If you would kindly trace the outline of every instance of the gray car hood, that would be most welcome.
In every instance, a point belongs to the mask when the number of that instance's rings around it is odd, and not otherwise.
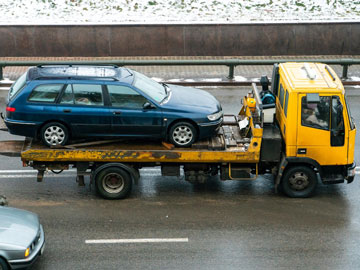
[[[8,207],[0,206],[0,246],[3,249],[14,250],[22,248],[27,248],[35,238],[38,232],[39,228],[39,220],[37,215],[31,212],[14,208]]]

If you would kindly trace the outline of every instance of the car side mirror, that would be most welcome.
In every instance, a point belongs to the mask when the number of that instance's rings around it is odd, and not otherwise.
[[[156,107],[154,105],[149,102],[145,102],[143,105],[143,109],[153,109]]]

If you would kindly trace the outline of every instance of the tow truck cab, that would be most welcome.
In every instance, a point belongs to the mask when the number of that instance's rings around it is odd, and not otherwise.
[[[318,63],[284,63],[274,65],[271,89],[276,98],[276,121],[279,127],[283,140],[285,156],[280,167],[281,176],[281,168],[293,163],[309,166],[320,174],[323,183],[342,183],[346,179],[349,184],[353,181],[355,173],[354,153],[356,128],[346,101],[344,88],[340,80],[332,68],[327,65]]]

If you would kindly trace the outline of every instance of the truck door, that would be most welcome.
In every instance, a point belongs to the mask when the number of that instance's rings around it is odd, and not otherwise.
[[[336,165],[347,164],[347,133],[344,120],[344,109],[340,97],[336,95],[300,94],[298,102],[301,109],[298,115],[297,148],[297,157],[308,157],[314,159],[321,165]]]

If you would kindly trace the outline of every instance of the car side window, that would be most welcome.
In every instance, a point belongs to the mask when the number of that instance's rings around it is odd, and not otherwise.
[[[131,88],[126,86],[118,85],[107,85],[111,103],[113,107],[117,107],[133,109],[142,109],[145,102],[147,102],[147,99]]]
[[[301,125],[314,128],[320,129],[329,130],[330,114],[330,97],[326,96],[320,96],[320,103],[308,103],[306,97],[304,96],[301,103]]]
[[[74,103],[73,94],[72,85],[68,85],[63,93],[62,98],[61,96],[60,104],[72,104]]]
[[[100,85],[86,84],[74,84],[72,85],[73,89],[73,92],[75,104],[82,105],[102,105],[104,104],[102,92],[102,86]]]
[[[35,102],[37,102],[54,103],[60,92],[63,86],[63,84],[47,84],[43,85],[40,85],[33,89],[29,96],[28,101]]]

